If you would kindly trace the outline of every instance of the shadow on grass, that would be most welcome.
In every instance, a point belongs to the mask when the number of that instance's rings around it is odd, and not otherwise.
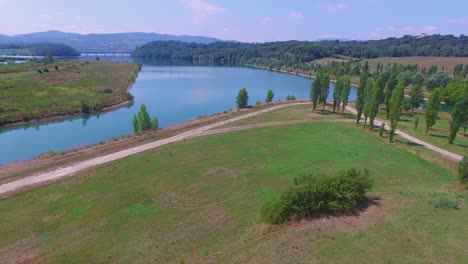
[[[457,143],[454,144],[456,145],[463,148],[468,148],[468,145]]]
[[[441,138],[448,138],[448,136],[446,135],[432,134],[432,133],[429,135],[434,137]]]

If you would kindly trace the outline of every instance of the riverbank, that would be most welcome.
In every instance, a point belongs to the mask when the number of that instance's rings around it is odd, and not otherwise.
[[[93,114],[106,112],[127,105],[132,102],[133,98],[129,92],[141,68],[140,65],[120,62],[72,61],[56,61],[52,63],[35,62],[13,65],[5,65],[0,67],[0,88],[5,88],[0,95],[0,127],[14,127],[24,125],[68,118],[85,114]]]

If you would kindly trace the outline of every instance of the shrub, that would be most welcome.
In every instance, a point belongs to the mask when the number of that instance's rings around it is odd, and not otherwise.
[[[380,137],[382,137],[385,131],[385,125],[387,124],[383,123],[382,124],[379,129],[379,133],[378,131]]]
[[[286,98],[286,100],[296,100],[296,97],[293,95],[288,95]]]
[[[419,123],[419,117],[416,117],[414,120],[414,130],[417,130]]]
[[[152,122],[152,129],[157,130],[159,129],[159,121],[157,117],[155,117],[154,119],[153,117],[151,124]]]
[[[459,174],[459,180],[464,184],[468,184],[468,156],[465,155],[462,160],[463,161],[460,161],[458,170]]]
[[[43,72],[48,73],[49,73],[49,69],[45,68],[44,67]]]
[[[107,88],[103,90],[102,89],[101,93],[105,93],[108,94],[113,93],[113,90],[111,88]]]
[[[43,73],[42,70],[38,69],[37,72],[37,73],[42,74]]]
[[[275,197],[262,207],[260,215],[262,220],[268,223],[275,224],[283,223],[287,221],[304,219],[310,217],[316,217],[325,214],[329,214],[333,215],[351,213],[357,208],[359,204],[365,200],[367,192],[371,190],[373,186],[373,181],[368,170],[363,171],[355,169],[352,169],[338,173],[336,176],[322,176],[306,175],[294,178],[294,185],[279,197]]]
[[[83,100],[81,102],[81,112],[87,114],[91,112],[91,108],[88,103]]]
[[[60,67],[56,66],[53,68],[57,71],[60,69],[58,68]]]
[[[274,98],[274,94],[272,90],[270,90],[272,89],[268,90],[267,95],[265,102],[267,103],[272,102],[273,98]]]
[[[438,209],[458,209],[458,202],[456,201],[445,198],[440,198],[439,200],[434,203],[434,207]]]

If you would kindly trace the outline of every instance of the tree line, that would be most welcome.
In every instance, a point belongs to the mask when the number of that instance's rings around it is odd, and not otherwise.
[[[58,56],[73,57],[80,56],[80,53],[75,49],[63,44],[47,43],[39,43],[35,44],[0,44],[0,49],[25,49],[29,50],[29,56],[45,56],[49,54],[53,56]],[[25,55],[23,54],[16,54],[19,55]]]
[[[131,55],[136,58],[169,60],[178,61],[187,61],[195,63],[227,63],[238,64],[242,63],[264,65],[271,67],[292,66],[308,63],[317,59],[339,55],[349,56],[355,58],[399,57],[406,56],[468,56],[468,37],[464,35],[458,37],[451,35],[433,35],[421,38],[407,35],[400,38],[390,38],[381,40],[359,41],[289,41],[260,43],[216,42],[209,44],[187,43],[175,41],[157,41],[148,43],[138,48]]]

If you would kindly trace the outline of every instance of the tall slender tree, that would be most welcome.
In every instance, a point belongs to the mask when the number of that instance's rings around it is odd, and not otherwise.
[[[396,86],[398,82],[397,75],[394,71],[390,76],[390,77],[386,85],[385,92],[385,96],[386,114],[387,118],[391,117],[390,116],[390,101],[392,94],[392,93]]]
[[[365,94],[367,83],[368,76],[367,74],[363,72],[362,74],[361,72],[360,83],[357,89],[357,97],[356,101],[357,115],[357,123],[359,124],[362,114],[364,110],[364,102]]]
[[[373,79],[369,79],[367,82],[366,89],[365,89],[363,115],[364,113],[364,124],[366,124],[372,108],[372,97],[374,89],[374,83]]]
[[[435,89],[432,93],[429,98],[429,100],[425,108],[426,131],[426,136],[431,127],[435,125],[438,118],[439,106],[440,106],[441,98],[441,90],[439,89]]]
[[[399,81],[395,89],[393,90],[392,95],[390,99],[390,126],[389,141],[392,142],[394,137],[397,126],[403,109],[404,93],[405,86],[404,81]]]
[[[316,76],[316,77],[313,81],[311,89],[311,93],[310,95],[313,106],[313,111],[315,111],[317,107],[321,93],[321,89],[322,85],[321,84],[322,74],[320,71]]]
[[[236,102],[238,107],[238,109],[245,108],[248,106],[248,100],[249,98],[247,90],[244,88],[242,88],[239,92],[236,98]]]
[[[323,110],[325,110],[327,100],[329,93],[330,79],[330,75],[326,73],[327,74],[324,74],[320,84],[321,84],[321,92],[319,100],[319,102],[323,104]]]
[[[343,86],[341,95],[342,107],[342,114],[348,104],[351,87],[351,82],[349,78],[347,76],[343,81]]]
[[[274,98],[274,94],[272,90],[270,88],[267,93],[267,96],[265,102],[268,103],[272,102],[273,98]]]
[[[341,101],[343,89],[343,81],[345,80],[340,77],[338,77],[335,84],[334,88],[333,97],[333,112],[337,111],[336,110],[337,105],[339,109]]]
[[[370,103],[369,120],[370,128],[371,132],[373,130],[375,117],[377,116],[379,111],[380,105],[384,98],[384,81],[382,76],[379,76],[379,77],[376,82],[372,91],[372,98]]]
[[[411,104],[411,110],[414,111],[414,108],[419,108],[421,104],[424,100],[424,96],[422,88],[423,87],[419,84],[413,85],[410,92]]]

